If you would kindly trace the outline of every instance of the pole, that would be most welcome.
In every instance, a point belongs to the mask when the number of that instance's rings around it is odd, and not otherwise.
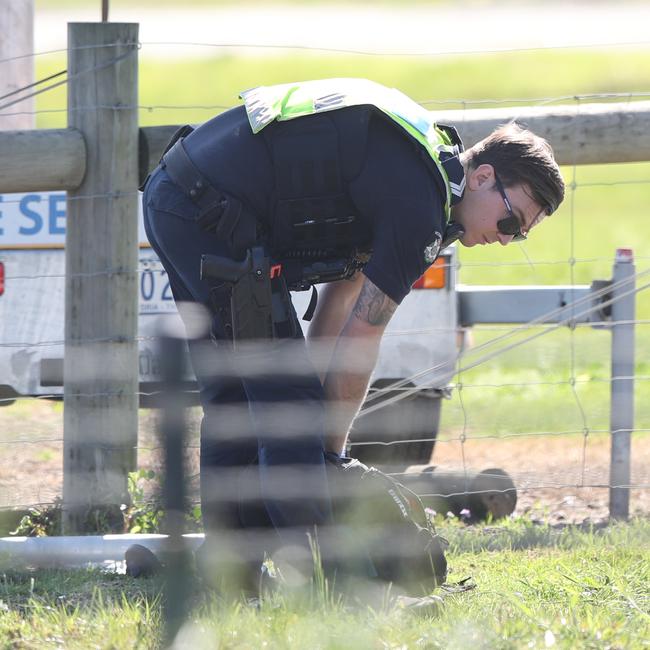
[[[34,59],[32,55],[34,48],[34,0],[1,0],[0,8],[0,97],[34,83]],[[0,130],[25,130],[34,128],[34,101],[31,97],[7,109],[7,115],[0,114]],[[20,93],[4,100],[0,100],[0,104],[18,98]]]
[[[185,407],[182,390],[184,347],[183,339],[165,332],[161,338],[160,353],[163,384],[164,404],[160,425],[161,437],[164,443],[165,455],[165,468],[163,488],[165,511],[164,525],[169,536],[166,545],[166,560],[164,609],[165,625],[165,647],[172,647],[175,639],[185,619],[190,594],[189,571],[189,561],[186,543],[183,536],[185,520],[186,496],[184,465],[184,447]]]
[[[635,329],[634,325],[635,313],[635,269],[632,249],[617,249],[613,273],[613,289],[612,321],[611,388],[611,410],[610,417],[611,439],[610,494],[609,510],[611,519],[627,519],[629,514],[630,457],[631,445],[631,433],[634,427],[634,415]],[[617,294],[628,294],[616,301]]]
[[[127,474],[136,467],[138,389],[137,346],[137,281],[138,245],[137,210],[138,131],[137,114],[137,24],[96,23],[68,25],[69,60],[68,123],[84,136],[87,154],[86,174],[81,185],[67,196],[64,388],[64,447],[63,528],[66,534],[121,528],[120,504],[127,502]]]

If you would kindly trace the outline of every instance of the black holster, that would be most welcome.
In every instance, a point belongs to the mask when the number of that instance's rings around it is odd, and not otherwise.
[[[223,318],[230,323],[224,323],[226,331],[230,329],[234,348],[245,341],[266,340],[277,338],[293,338],[297,332],[297,325],[286,283],[279,273],[272,279],[270,260],[263,247],[256,246],[248,250],[246,257],[240,261],[214,255],[203,255],[201,259],[201,278],[209,282],[214,286],[213,292],[219,292],[223,298],[224,287],[230,291],[230,310],[229,319],[222,305],[220,312]],[[231,330],[228,326],[231,322]]]

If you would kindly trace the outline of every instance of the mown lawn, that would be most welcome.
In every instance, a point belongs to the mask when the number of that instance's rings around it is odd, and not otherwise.
[[[242,604],[226,605],[215,596],[197,592],[190,619],[183,630],[177,647],[206,648],[403,648],[647,648],[650,644],[650,560],[648,552],[650,524],[647,520],[615,525],[603,530],[554,529],[519,520],[504,525],[472,528],[444,523],[441,531],[449,538],[450,582],[455,583],[470,577],[473,590],[445,595],[442,608],[414,613],[387,603],[381,606],[347,603],[312,591],[292,596],[277,596],[264,602],[260,610]],[[32,572],[5,571],[0,582],[0,645],[7,648],[159,648],[161,636],[161,583],[154,579],[137,580],[93,571],[49,571]]]

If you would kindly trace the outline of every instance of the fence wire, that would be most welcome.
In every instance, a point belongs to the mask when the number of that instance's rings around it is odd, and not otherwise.
[[[475,470],[473,445],[493,442],[493,449],[517,440],[522,446],[532,439],[558,441],[576,438],[580,441],[577,459],[571,469],[577,469],[576,478],[567,477],[567,468],[555,470],[547,463],[527,464],[525,469],[507,466],[522,495],[534,495],[547,490],[607,490],[613,487],[628,487],[638,491],[648,490],[650,483],[644,461],[649,453],[645,445],[637,461],[633,481],[628,484],[615,486],[594,476],[589,464],[591,450],[596,448],[602,457],[603,440],[611,430],[595,423],[579,390],[581,386],[612,381],[604,377],[581,377],[581,361],[577,357],[579,329],[598,326],[611,329],[612,321],[595,319],[587,324],[574,320],[599,311],[613,303],[604,296],[625,286],[624,282],[594,292],[587,298],[571,303],[571,316],[556,323],[545,322],[567,308],[556,310],[520,327],[498,326],[475,328],[483,332],[495,331],[501,334],[458,355],[453,361],[426,368],[411,376],[370,391],[360,416],[386,413],[388,409],[419,396],[423,387],[440,387],[439,376],[451,377],[449,387],[459,407],[461,421],[448,432],[433,432],[405,439],[386,439],[387,435],[399,436],[399,431],[386,431],[381,439],[357,440],[353,429],[351,447],[353,453],[364,448],[404,449],[420,444],[430,445],[429,462],[445,449],[444,464],[460,471],[462,488],[456,492],[420,491],[422,497],[451,497],[500,492],[496,490],[471,490]],[[476,391],[559,386],[567,389],[578,417],[576,426],[558,430],[546,429],[542,425],[523,431],[480,435],[472,421],[473,403],[467,394]],[[568,331],[568,377],[560,381],[476,381],[471,371],[545,335],[567,327]],[[465,269],[524,266],[534,269],[546,265],[568,265],[570,286],[576,286],[576,266],[612,261],[609,257],[578,257],[575,226],[578,203],[576,193],[579,188],[649,185],[650,179],[579,182],[577,166],[571,166],[571,181],[567,183],[570,227],[569,258],[554,260],[530,260],[525,246],[519,246],[527,260],[520,262],[463,262],[448,269],[455,273]],[[497,99],[421,99],[424,106],[459,106],[465,109],[505,104],[544,106],[567,101],[574,102],[577,115],[585,101],[639,100],[650,97],[650,92],[595,93],[549,97]],[[195,43],[168,43],[162,44],[219,48],[255,47],[263,49],[306,50],[372,56],[412,56],[435,57],[437,52],[404,53],[309,47],[291,45],[263,46],[251,44]],[[165,104],[84,106],[74,110],[139,110],[151,113],[162,110],[226,110],[235,105],[211,104]],[[67,108],[13,112],[4,111],[19,102],[67,83],[68,79],[31,93],[32,84],[0,99],[0,116],[65,112]],[[0,443],[3,449],[39,445],[62,448],[64,441],[61,435],[46,436],[37,434],[23,437],[10,433]],[[10,473],[4,468],[0,474],[0,486],[10,490],[4,507],[21,508],[53,505],[53,500],[35,499],[28,503],[20,499],[20,486],[7,479]],[[139,278],[160,266],[158,261],[139,262],[137,269],[108,268],[73,276],[83,278],[121,275]],[[44,339],[31,341],[0,341],[0,348],[15,349],[31,354],[42,348],[64,346],[64,339]],[[12,275],[11,270],[4,278],[4,282],[63,280],[65,272]],[[106,343],[142,343],[154,341],[152,335],[133,338],[96,337],[75,341],[75,345]],[[449,328],[431,326],[388,332],[387,338],[407,339],[414,334],[450,332]],[[145,46],[162,45],[156,42],[134,43],[114,43],[115,47],[138,46],[101,66],[78,72],[79,76],[114,64]],[[0,398],[0,403],[17,402],[23,404],[62,397],[57,391],[35,397],[19,395]],[[148,441],[140,441],[130,449],[141,454],[155,455],[163,449],[147,432]],[[130,194],[105,194],[68,197],[68,201],[116,199]],[[119,392],[90,392],[70,393],[69,397],[115,397]],[[554,47],[487,50],[483,53],[524,52],[545,49],[575,49]],[[200,450],[194,422],[194,439],[185,444],[187,453],[195,455]],[[647,290],[649,283],[619,293],[616,299]],[[137,397],[159,397],[161,390],[137,390]],[[113,450],[115,445],[97,440],[93,445],[98,450]],[[632,321],[619,321],[618,325],[647,325],[650,321],[639,319]],[[645,383],[650,376],[616,377]],[[18,204],[20,200],[5,197],[0,206]],[[647,277],[650,269],[637,271],[634,281]],[[25,91],[29,94],[2,104],[3,100]],[[24,56],[38,56],[66,51],[53,50]],[[473,55],[477,52],[457,51],[445,55]],[[511,342],[518,335],[535,329],[540,330]],[[650,428],[635,428],[635,434],[649,433]],[[645,41],[639,43],[616,43],[617,47],[650,43]],[[650,257],[637,254],[635,262],[647,261]],[[408,475],[403,471],[393,471],[392,475],[402,478]],[[187,481],[195,483],[199,475],[191,474]],[[41,80],[44,84],[65,72]],[[197,389],[183,391],[197,397]],[[427,382],[411,385],[426,376]],[[0,62],[4,63],[23,57],[13,57]],[[5,253],[0,248],[0,262]]]

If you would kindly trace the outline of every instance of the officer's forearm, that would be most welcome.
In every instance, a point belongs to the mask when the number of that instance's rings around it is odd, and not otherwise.
[[[336,341],[347,321],[360,290],[363,279],[363,274],[359,273],[349,280],[343,280],[325,285],[320,289],[316,310],[308,331],[307,339],[314,363],[318,370],[319,378],[323,381],[332,356]]]
[[[380,339],[360,339],[342,334],[335,347],[330,369],[325,378],[324,385],[327,407],[327,428],[325,442],[325,450],[340,454],[345,448],[348,434],[351,424],[358,412],[367,392],[369,382],[377,357]]]
[[[378,355],[382,335],[397,305],[368,278],[364,277],[356,302],[336,344],[330,367],[324,381],[324,387],[328,410],[328,420],[325,443],[326,451],[340,453],[344,450],[349,428],[363,401]]]

